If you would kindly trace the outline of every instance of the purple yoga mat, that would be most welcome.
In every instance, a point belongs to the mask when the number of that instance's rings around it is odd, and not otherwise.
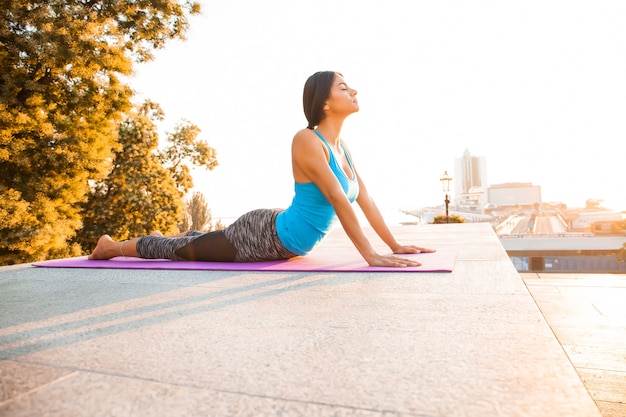
[[[244,263],[220,262],[204,262],[153,260],[125,257],[118,257],[107,260],[89,260],[85,257],[78,257],[32,263],[38,267],[61,268],[97,268],[120,269],[154,269],[187,270],[242,271],[298,271],[349,272],[452,272],[457,253],[456,251],[442,251],[402,256],[416,259],[423,266],[402,268],[386,267],[370,267],[357,252],[336,250],[322,253],[314,253],[304,257],[298,257],[285,261],[256,262]]]

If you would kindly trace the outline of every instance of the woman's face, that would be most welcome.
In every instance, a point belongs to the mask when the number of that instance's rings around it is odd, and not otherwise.
[[[349,87],[342,76],[338,74],[336,74],[331,88],[329,97],[325,105],[324,110],[328,113],[347,115],[359,111],[359,105],[356,97],[357,91]]]

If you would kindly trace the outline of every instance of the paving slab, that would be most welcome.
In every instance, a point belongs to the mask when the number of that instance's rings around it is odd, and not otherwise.
[[[545,317],[599,408],[604,417],[626,417],[626,303],[626,274],[593,274],[525,273],[521,275]]]
[[[0,268],[0,415],[5,416],[207,416],[301,416],[601,416],[598,407],[488,224],[398,226],[393,231],[403,242],[459,251],[453,273],[304,273],[48,269],[29,266]],[[352,245],[339,228],[324,241],[320,251]]]

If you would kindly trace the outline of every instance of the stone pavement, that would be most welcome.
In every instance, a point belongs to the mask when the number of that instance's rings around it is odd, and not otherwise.
[[[555,283],[538,288],[546,277],[527,277],[528,289],[488,224],[413,225],[393,229],[400,241],[436,248],[459,250],[453,273],[302,273],[43,269],[28,265],[0,268],[0,417],[35,416],[467,416],[597,417],[602,416],[575,368],[589,370],[583,377],[604,377],[588,360],[601,353],[591,347],[580,355],[581,365],[566,356],[576,357],[576,344],[561,346],[539,308],[528,291],[554,292]],[[324,241],[322,250],[352,245],[339,229]],[[619,381],[621,369],[612,374]]]
[[[626,417],[626,274],[591,274],[525,273],[521,275],[544,316],[569,357],[604,417]]]

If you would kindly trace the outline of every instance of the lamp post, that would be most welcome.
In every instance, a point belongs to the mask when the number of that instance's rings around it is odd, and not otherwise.
[[[450,201],[449,199],[450,183],[453,179],[448,175],[447,171],[445,171],[443,177],[440,178],[442,189],[445,194],[445,207],[446,223],[449,223],[449,205]]]

